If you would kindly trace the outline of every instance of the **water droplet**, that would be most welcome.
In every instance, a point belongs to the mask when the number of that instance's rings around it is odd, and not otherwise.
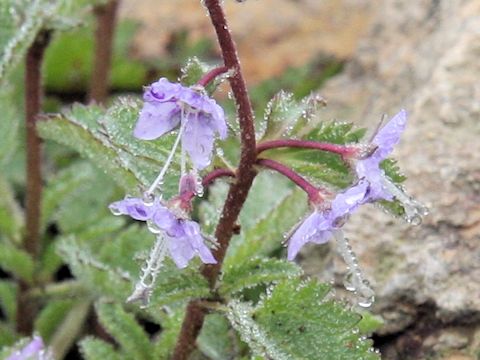
[[[158,234],[162,233],[162,231],[155,223],[151,221],[147,221],[147,227],[150,232],[154,234]]]

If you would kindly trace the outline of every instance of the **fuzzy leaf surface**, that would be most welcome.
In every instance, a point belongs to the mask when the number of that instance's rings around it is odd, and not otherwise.
[[[242,338],[251,348],[255,355],[278,359],[334,359],[343,360],[356,359],[361,360],[380,359],[370,348],[371,344],[361,338],[355,328],[360,320],[360,316],[344,308],[333,301],[324,299],[330,290],[328,285],[320,284],[313,280],[302,282],[297,279],[280,282],[271,293],[254,308],[246,304],[235,301],[230,304],[230,310],[228,317],[232,325],[240,334]]]

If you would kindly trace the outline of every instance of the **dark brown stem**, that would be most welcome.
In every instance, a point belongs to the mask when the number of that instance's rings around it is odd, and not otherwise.
[[[97,26],[95,34],[95,49],[94,60],[89,98],[94,101],[101,103],[105,102],[108,95],[110,66],[112,58],[113,44],[113,40],[116,21],[116,14],[118,6],[118,0],[111,0],[106,4],[95,8],[95,11]]]
[[[34,42],[29,49],[26,56],[25,83],[26,143],[26,198],[25,202],[26,212],[26,230],[24,242],[24,248],[34,259],[38,258],[41,247],[40,227],[42,187],[42,142],[37,133],[36,126],[41,108],[43,95],[41,69],[44,53],[49,41],[50,33],[45,31],[38,34]],[[29,287],[25,282],[20,281],[17,302],[17,329],[20,333],[29,334],[32,330],[35,311],[35,306],[26,297]]]
[[[289,179],[306,192],[309,198],[312,203],[317,204],[323,201],[323,197],[322,197],[319,189],[297,173],[291,169],[280,163],[270,159],[258,159],[257,164],[276,171]]]
[[[237,105],[241,140],[241,155],[237,173],[236,182],[231,185],[227,197],[215,234],[219,244],[218,248],[213,252],[218,263],[214,265],[206,265],[202,271],[209,283],[211,288],[214,289],[225,255],[229,242],[232,236],[237,218],[246,199],[256,173],[254,167],[256,159],[256,146],[253,113],[246,86],[241,70],[235,44],[231,36],[224,12],[219,0],[205,0],[204,4],[208,11],[220,45],[225,65],[228,69],[233,69],[234,73],[229,79],[230,84],[235,101]],[[202,327],[204,319],[204,308],[193,300],[188,306],[173,356],[173,360],[187,360],[194,348],[196,339]]]
[[[352,146],[327,143],[306,140],[290,139],[281,139],[277,140],[267,141],[257,145],[257,153],[259,154],[264,151],[272,149],[288,147],[286,148],[297,148],[312,149],[330,152],[338,154],[344,157],[353,156],[358,154],[361,149],[357,146]]]
[[[197,84],[202,86],[204,87],[206,86],[218,76],[227,72],[228,70],[229,69],[225,66],[222,67],[214,68],[203,76],[197,83]]]

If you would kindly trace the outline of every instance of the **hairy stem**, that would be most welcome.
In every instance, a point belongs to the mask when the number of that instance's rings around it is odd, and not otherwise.
[[[215,234],[219,244],[218,248],[213,252],[218,263],[213,265],[206,265],[202,272],[208,281],[212,289],[214,289],[225,255],[229,242],[233,234],[235,224],[241,209],[246,199],[256,173],[254,167],[256,159],[256,149],[253,113],[246,86],[241,70],[235,44],[231,36],[224,12],[219,0],[205,0],[204,4],[207,9],[216,32],[226,68],[233,70],[233,74],[229,79],[230,84],[237,107],[241,133],[241,155],[237,173],[236,182],[231,185],[227,197]],[[196,301],[192,301],[188,306],[173,356],[173,360],[186,360],[195,347],[195,342],[203,324],[205,313],[205,309],[199,305]]]
[[[41,69],[44,53],[49,41],[50,33],[45,31],[39,33],[27,53],[26,58],[25,81],[26,145],[26,198],[25,202],[26,212],[25,218],[26,228],[24,243],[25,250],[32,256],[34,260],[38,258],[41,247],[40,226],[41,210],[41,201],[43,185],[42,180],[42,142],[37,133],[36,126],[41,108],[43,95]],[[29,285],[20,280],[17,301],[17,329],[20,333],[29,334],[32,330],[35,313],[35,307],[27,297]]]
[[[197,83],[197,84],[202,86],[204,87],[206,86],[218,76],[228,71],[228,67],[224,66],[216,68],[215,68],[210,71],[203,76]]]
[[[278,140],[267,141],[257,145],[257,153],[259,154],[264,151],[272,149],[288,147],[289,148],[300,148],[321,150],[338,154],[344,157],[355,155],[360,151],[359,147],[354,146],[342,145],[312,141],[307,140],[289,139],[280,139]]]
[[[320,190],[304,178],[291,169],[280,163],[270,159],[257,159],[257,164],[276,171],[289,179],[306,192],[309,198],[312,203],[318,203],[324,200],[320,193]]]
[[[116,14],[118,6],[118,0],[110,0],[107,4],[96,7],[95,12],[97,24],[95,35],[95,47],[94,62],[91,81],[91,85],[89,99],[102,104],[106,99],[108,95],[109,79],[109,75],[112,56],[113,39],[116,21]]]

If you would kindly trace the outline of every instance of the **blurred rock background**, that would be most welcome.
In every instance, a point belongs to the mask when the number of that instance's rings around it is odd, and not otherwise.
[[[329,80],[320,91],[330,105],[319,115],[326,119],[347,120],[374,127],[384,112],[392,115],[403,107],[410,113],[409,126],[395,155],[408,178],[406,186],[410,193],[430,207],[430,213],[421,226],[411,227],[372,208],[367,208],[352,217],[345,230],[350,237],[364,271],[376,289],[378,299],[371,311],[384,317],[385,325],[375,336],[376,346],[380,348],[385,359],[432,359],[469,360],[480,359],[480,58],[480,0],[361,1],[347,0],[249,0],[242,3],[226,0],[225,4],[249,84],[258,84],[269,79],[281,77],[292,68],[301,67],[308,63],[317,64],[344,64],[343,71]],[[124,1],[121,7],[121,17],[136,20],[140,25],[130,50],[136,59],[168,58],[172,41],[187,33],[191,42],[214,39],[205,12],[198,0],[159,1],[155,0]],[[325,272],[320,258],[334,259],[332,255],[325,255],[325,248],[313,247],[304,252],[302,261],[309,273],[329,279],[334,273],[340,289],[344,267],[338,259],[333,260],[332,272]]]

